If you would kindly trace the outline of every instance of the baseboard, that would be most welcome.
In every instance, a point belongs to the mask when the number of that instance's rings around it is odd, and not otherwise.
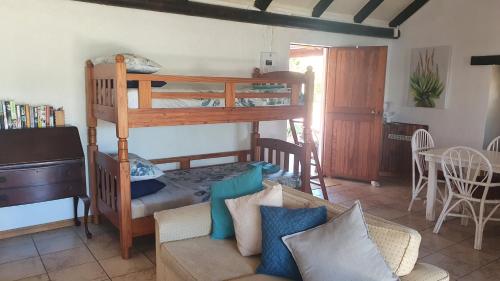
[[[24,235],[36,233],[46,231],[62,228],[70,226],[74,226],[74,219],[69,219],[42,224],[24,227],[8,230],[0,231],[0,239],[5,239]],[[93,216],[89,216],[89,223],[93,222]],[[80,217],[81,226],[83,228],[83,217]]]

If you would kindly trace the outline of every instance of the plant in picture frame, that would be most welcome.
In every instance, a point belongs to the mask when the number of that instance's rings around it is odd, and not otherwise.
[[[439,75],[439,66],[434,59],[434,48],[430,51],[426,49],[425,54],[422,50],[419,54],[417,65],[414,71],[410,76],[410,90],[416,107],[427,107],[432,108],[436,107],[436,101],[440,98],[444,91],[445,85]]]

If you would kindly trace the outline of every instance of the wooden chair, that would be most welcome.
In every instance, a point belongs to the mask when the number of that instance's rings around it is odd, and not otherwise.
[[[446,181],[448,196],[434,229],[433,233],[438,233],[444,221],[447,216],[458,217],[467,219],[471,218],[475,222],[476,228],[475,235],[474,248],[480,251],[482,244],[482,239],[484,227],[488,221],[500,221],[500,218],[493,218],[492,216],[500,206],[500,198],[492,198],[490,193],[491,189],[500,187],[500,184],[493,184],[491,181],[493,173],[491,164],[487,158],[480,152],[470,147],[452,147],[443,153],[442,168]],[[458,207],[463,207],[462,212],[458,213],[452,213]],[[486,210],[487,205],[492,206]]]
[[[420,155],[420,152],[425,151],[431,149],[435,147],[434,141],[432,137],[429,132],[424,129],[419,129],[414,132],[411,142],[412,154],[412,196],[408,211],[411,211],[413,204],[415,200],[421,200],[419,195],[428,184],[428,170],[427,163],[424,156]],[[438,192],[442,200],[444,197],[444,195],[439,188]],[[445,181],[439,180],[437,182],[443,182]],[[418,171],[418,175],[416,174]]]

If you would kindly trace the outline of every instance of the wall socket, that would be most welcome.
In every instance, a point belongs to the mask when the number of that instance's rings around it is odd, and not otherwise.
[[[276,56],[276,53],[274,52],[261,52],[260,59],[260,67],[261,73],[265,73],[275,71],[275,62],[274,60]]]

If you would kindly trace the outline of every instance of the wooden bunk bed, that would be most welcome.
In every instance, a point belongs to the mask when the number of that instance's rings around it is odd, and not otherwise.
[[[181,169],[189,169],[193,160],[234,156],[239,162],[254,161],[265,161],[280,165],[283,170],[300,174],[301,190],[310,193],[311,189],[310,185],[311,151],[313,144],[311,132],[311,122],[314,75],[310,67],[305,74],[290,72],[277,72],[255,75],[251,78],[182,76],[150,74],[137,74],[127,73],[123,55],[116,55],[116,63],[94,65],[88,60],[86,67],[86,104],[88,135],[88,155],[89,181],[92,200],[92,212],[94,216],[94,223],[99,223],[100,216],[104,216],[119,229],[122,258],[129,258],[133,239],[135,237],[154,233],[154,220],[152,215],[133,219],[131,213],[130,171],[128,155],[129,128],[161,126],[246,122],[252,123],[251,146],[249,150],[235,151],[150,160],[155,164],[172,163],[179,163]],[[304,144],[298,145],[275,139],[259,138],[259,121],[286,120],[295,118],[304,118]],[[151,86],[153,81],[199,83],[222,83],[225,90],[221,93],[206,92],[184,93],[159,93]],[[153,108],[153,99],[172,99],[174,98],[215,98],[224,99],[224,106],[207,108]],[[98,119],[114,123],[116,127],[118,154],[115,158],[99,151],[96,141],[96,128]],[[259,84],[270,83],[280,83],[287,84],[291,91],[287,93],[248,93],[236,91],[236,85],[241,83]],[[277,106],[237,107],[234,100],[248,98],[289,98],[289,104]],[[129,108],[127,81],[138,81],[138,108]],[[303,102],[300,97],[302,90],[304,94]]]

